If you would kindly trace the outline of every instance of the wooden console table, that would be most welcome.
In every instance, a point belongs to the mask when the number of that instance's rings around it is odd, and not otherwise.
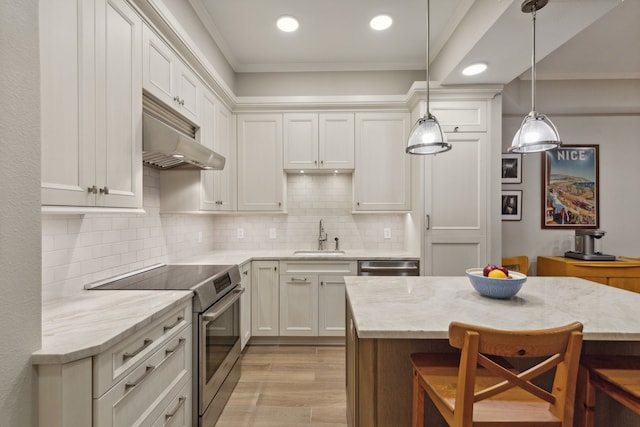
[[[640,293],[640,259],[620,257],[614,261],[585,261],[562,257],[555,257],[539,256],[537,259],[537,276],[569,276],[578,277],[592,281],[615,287]]]

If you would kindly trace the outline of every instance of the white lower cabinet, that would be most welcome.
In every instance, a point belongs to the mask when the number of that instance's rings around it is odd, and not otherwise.
[[[280,261],[280,325],[280,336],[345,336],[345,287],[344,276],[357,275],[357,266],[355,261]]]
[[[252,264],[250,261],[243,264],[239,267],[241,274],[241,285],[245,290],[241,297],[240,304],[240,309],[241,315],[240,320],[241,342],[241,350],[243,350],[251,337],[252,328],[251,324],[252,298],[251,284],[252,278],[251,274]]]
[[[190,427],[192,414],[192,337],[191,302],[188,302],[148,325],[136,333],[95,356],[68,363],[38,366],[39,425],[51,427],[95,427],[172,426]]]
[[[317,275],[298,275],[284,274],[280,276],[280,287],[279,291],[280,307],[279,318],[280,316],[280,336],[318,336],[318,279]]]
[[[279,282],[278,261],[252,261],[251,299],[252,313],[251,312],[252,336],[278,336],[279,332]]]

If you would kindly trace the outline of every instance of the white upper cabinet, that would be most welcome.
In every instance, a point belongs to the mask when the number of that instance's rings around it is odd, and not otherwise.
[[[202,116],[202,122],[200,140],[202,144],[225,157],[225,165],[223,170],[201,171],[202,189],[202,205],[200,209],[218,211],[232,211],[236,210],[235,189],[236,156],[235,151],[235,116],[211,92],[207,91],[203,95]]]
[[[282,114],[238,114],[237,119],[237,144],[238,156],[237,160],[238,192],[237,197],[238,211],[284,211],[285,207],[284,198],[284,190],[285,178],[283,170],[282,139]]]
[[[143,34],[143,85],[144,89],[185,117],[195,124],[200,124],[200,99],[204,87],[193,72],[184,64],[167,44],[151,29],[145,24]]]
[[[124,0],[100,0],[90,1],[52,0],[40,3],[40,35],[42,134],[42,205],[90,207],[120,207],[129,208],[142,206],[142,124],[142,20]]]
[[[386,113],[375,113],[356,113],[355,119],[356,157],[354,176],[354,211],[408,211],[411,207],[410,157],[405,152],[406,143],[410,127],[409,121],[410,117],[409,113],[390,112]]]
[[[320,170],[350,170],[354,168],[354,144],[355,138],[353,113],[289,113],[284,115],[284,169],[294,171],[305,170],[309,171]]]

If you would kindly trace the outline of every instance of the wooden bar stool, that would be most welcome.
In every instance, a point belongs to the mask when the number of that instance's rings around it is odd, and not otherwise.
[[[509,270],[516,271],[526,275],[528,274],[528,256],[516,256],[512,257],[503,257],[501,260],[502,266],[505,267]]]
[[[615,400],[640,416],[640,356],[583,356],[581,361],[580,374],[585,380],[585,395],[583,421],[583,427],[593,427],[595,423],[596,389],[599,389]]]
[[[462,350],[460,354],[434,354],[418,353],[410,355],[413,365],[413,400],[412,427],[422,427],[424,420],[424,398],[427,394],[450,427],[495,426],[537,426],[572,427],[575,391],[582,343],[582,324],[578,322],[552,329],[525,331],[506,331],[454,322],[449,325],[449,342],[451,346]],[[522,371],[497,363],[495,355],[501,358],[516,358],[519,362],[526,358],[537,358]],[[556,367],[551,392],[531,383],[533,379]]]

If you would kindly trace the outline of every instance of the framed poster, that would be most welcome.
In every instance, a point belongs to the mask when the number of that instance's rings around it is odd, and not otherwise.
[[[542,153],[542,229],[597,229],[599,224],[599,180],[598,145],[564,145],[560,148]]]
[[[522,182],[522,154],[502,154],[502,169],[501,176],[503,184],[520,183]]]
[[[522,204],[522,190],[503,190],[502,193],[501,202],[501,206],[502,220],[518,221],[521,220]]]

